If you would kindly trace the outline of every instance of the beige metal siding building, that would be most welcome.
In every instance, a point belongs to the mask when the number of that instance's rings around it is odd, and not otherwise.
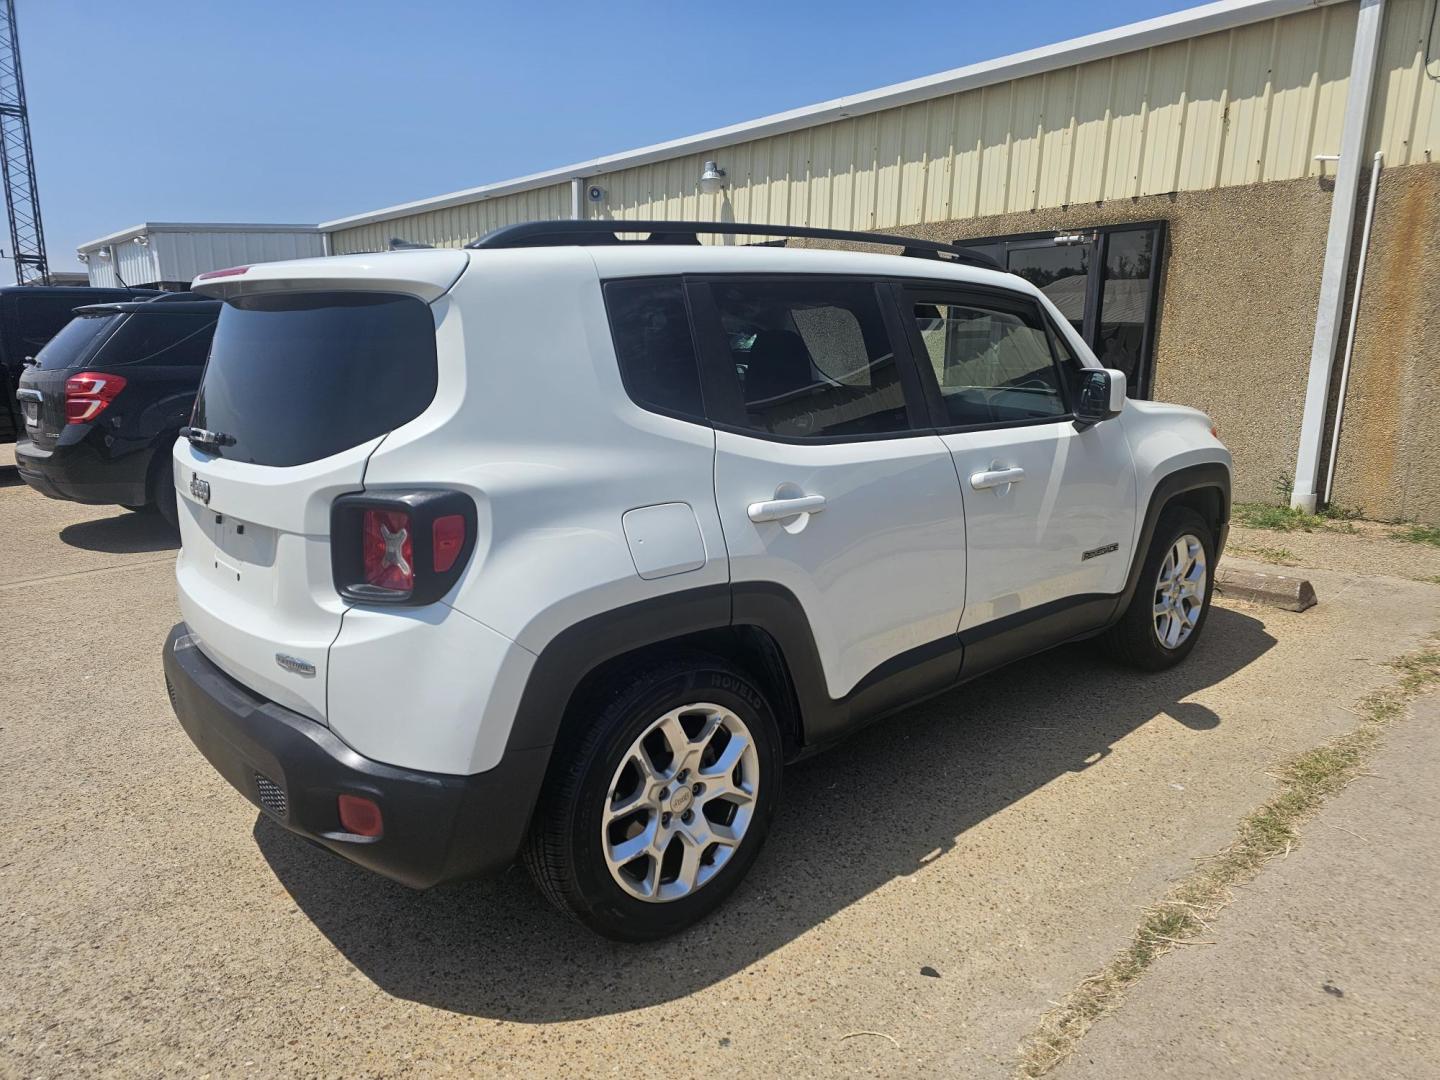
[[[908,232],[943,239],[982,237],[1019,272],[1040,273],[1062,293],[1083,273],[1091,291],[1138,301],[1101,263],[1122,244],[1100,238],[1126,223],[1160,223],[1142,257],[1157,264],[1145,331],[1121,336],[1096,303],[1084,317],[1093,345],[1125,338],[1137,388],[1208,409],[1237,453],[1238,498],[1268,498],[1295,472],[1297,440],[1319,436],[1320,421],[1305,395],[1321,340],[1322,278],[1339,153],[1352,92],[1361,8],[1383,11],[1365,120],[1365,156],[1384,154],[1370,271],[1375,291],[1363,302],[1334,497],[1377,516],[1440,520],[1440,399],[1424,359],[1440,353],[1435,289],[1403,296],[1405,276],[1433,268],[1440,228],[1440,35],[1433,0],[1227,0],[1163,18],[607,158],[326,223],[333,254],[384,249],[392,239],[458,247],[505,223],[574,216],[618,220],[697,219]],[[1036,243],[1091,245],[1068,266],[1033,255]],[[699,176],[711,160],[727,174],[718,191],[703,191]],[[1395,384],[1384,403],[1376,399],[1376,379]],[[1328,267],[1331,293],[1348,266]],[[1384,343],[1406,341],[1402,356]]]

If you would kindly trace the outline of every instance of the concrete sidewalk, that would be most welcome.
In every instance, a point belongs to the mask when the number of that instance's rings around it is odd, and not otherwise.
[[[1440,943],[1434,929],[1440,853],[1440,695],[1430,694],[1385,733],[1380,753],[1364,774],[1301,829],[1302,843],[1286,859],[1273,861],[1213,923],[1212,945],[1192,945],[1164,957],[1140,982],[1114,1016],[1098,1024],[1054,1076],[1068,1080],[1093,1077],[1362,1078],[1432,1078],[1440,1076]]]

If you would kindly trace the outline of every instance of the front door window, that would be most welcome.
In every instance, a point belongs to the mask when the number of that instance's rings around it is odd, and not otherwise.
[[[992,255],[1009,271],[1027,279],[1043,291],[1088,344],[1104,366],[1125,371],[1130,397],[1148,397],[1150,392],[1165,223],[1151,222],[1056,234],[1030,234],[965,241],[965,245]]]

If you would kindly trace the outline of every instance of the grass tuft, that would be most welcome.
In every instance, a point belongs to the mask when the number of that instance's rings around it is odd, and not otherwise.
[[[1403,714],[1409,701],[1429,687],[1440,684],[1440,648],[1431,648],[1407,655],[1391,664],[1399,674],[1398,682],[1364,697],[1355,710],[1362,720],[1357,727],[1286,762],[1278,772],[1279,790],[1268,802],[1240,820],[1234,841],[1175,884],[1167,896],[1143,916],[1132,942],[1096,974],[1085,980],[1047,1015],[1022,1047],[1016,1075],[1025,1078],[1041,1077],[1069,1055],[1092,1024],[1116,1008],[1127,991],[1156,959],[1174,948],[1193,943],[1231,898],[1233,888],[1252,880],[1269,860],[1286,854],[1298,842],[1300,825],[1330,796],[1352,781],[1374,750],[1385,725]]]
[[[1427,544],[1440,547],[1440,527],[1423,525],[1411,525],[1402,530],[1398,535],[1399,539],[1417,543]]]
[[[1327,520],[1317,515],[1305,513],[1287,506],[1259,503],[1236,503],[1232,509],[1232,520],[1234,524],[1253,528],[1287,532],[1300,531],[1311,532],[1327,528]]]
[[[1298,565],[1298,557],[1289,549],[1282,547],[1254,546],[1234,543],[1227,545],[1226,554],[1255,558],[1266,562],[1288,566]]]
[[[1233,524],[1253,528],[1284,532],[1311,532],[1322,531],[1344,533],[1358,532],[1354,522],[1360,518],[1360,511],[1342,506],[1329,506],[1314,514],[1309,514],[1286,505],[1251,503],[1235,503],[1232,509]]]

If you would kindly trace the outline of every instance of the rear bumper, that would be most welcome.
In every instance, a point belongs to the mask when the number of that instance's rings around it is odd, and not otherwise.
[[[23,434],[16,443],[15,453],[16,465],[22,479],[38,492],[52,498],[83,503],[140,506],[147,502],[146,480],[153,451],[138,451],[114,458],[101,455],[86,441],[59,444],[49,450],[39,448]]]
[[[183,729],[216,770],[264,813],[289,830],[317,842],[349,860],[409,886],[420,888],[501,870],[513,861],[523,840],[549,756],[549,748],[507,752],[495,768],[469,777],[399,769],[362,757],[321,724],[251,693],[203,656],[184,622],[173,627],[164,647],[164,670],[172,704]],[[368,796],[381,806],[385,831],[378,839],[347,834],[338,820],[337,795],[344,793]]]

